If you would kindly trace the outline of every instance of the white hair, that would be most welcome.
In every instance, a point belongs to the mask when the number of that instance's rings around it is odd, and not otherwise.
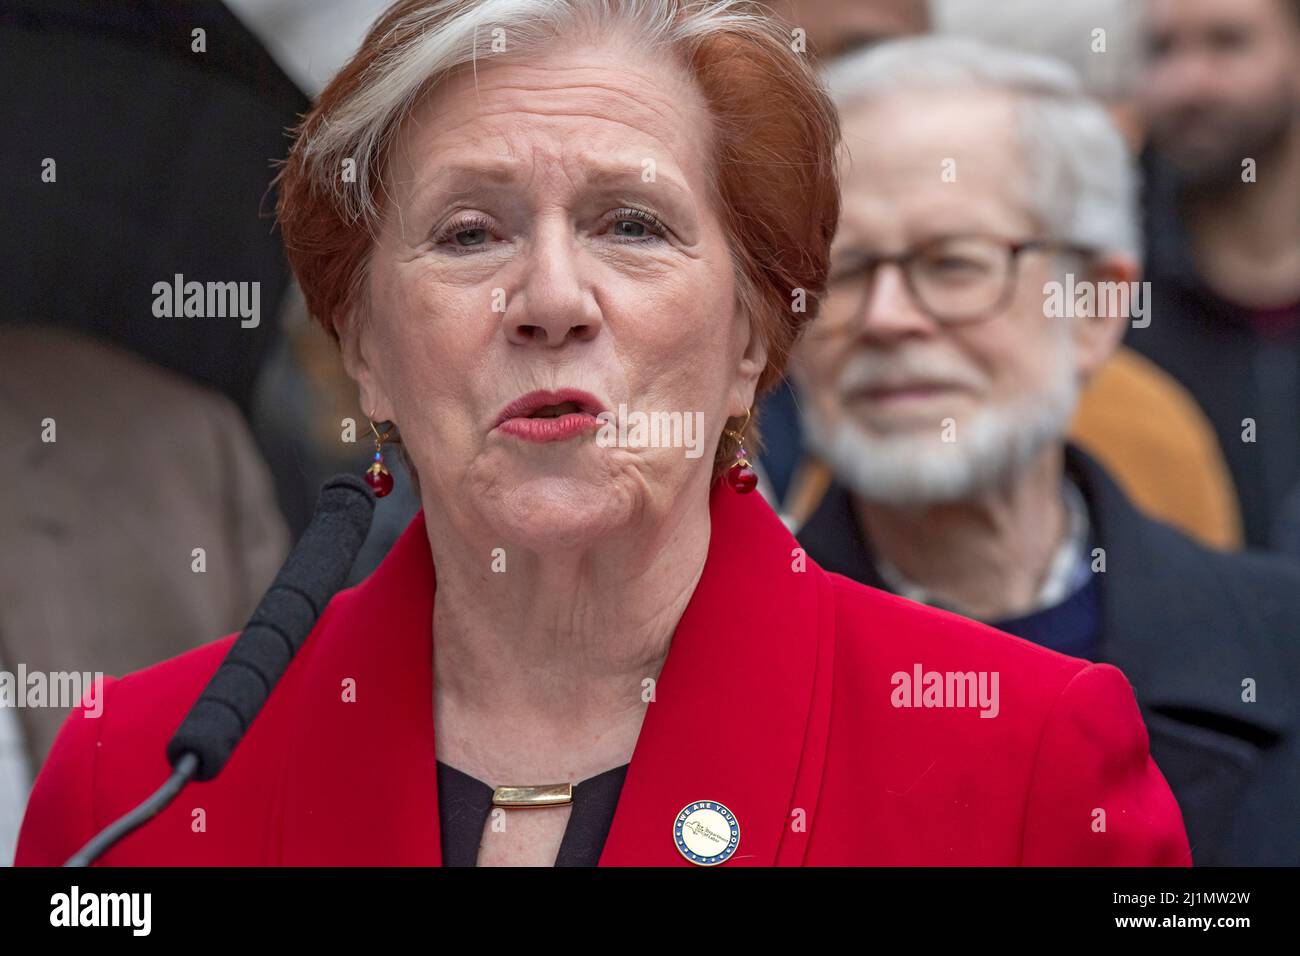
[[[1020,139],[1030,179],[1027,202],[1050,238],[1141,258],[1141,245],[1137,195],[1137,173],[1125,141],[1101,105],[1084,91],[1077,75],[1067,64],[1047,57],[999,48],[965,37],[929,36],[891,41],[835,60],[826,69],[826,83],[841,113],[861,102],[900,93],[987,90],[1009,94],[1015,98]]]
[[[766,20],[744,0],[710,0],[685,4],[681,0],[433,0],[415,7],[406,17],[393,23],[390,31],[412,37],[370,68],[374,78],[331,114],[329,123],[311,132],[302,154],[318,182],[332,182],[339,208],[355,220],[374,216],[378,208],[369,186],[371,168],[385,143],[431,83],[463,65],[477,69],[479,61],[507,56],[544,47],[560,38],[573,39],[596,31],[605,36],[622,28],[641,50],[674,50],[688,57],[691,45],[725,29],[766,29]],[[336,172],[346,158],[355,161],[356,183],[344,189]]]

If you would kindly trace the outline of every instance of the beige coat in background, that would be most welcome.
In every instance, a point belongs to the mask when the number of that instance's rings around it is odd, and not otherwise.
[[[242,627],[287,552],[288,534],[276,502],[270,475],[239,412],[229,400],[104,342],[56,329],[0,325],[0,433],[4,438],[5,493],[0,500],[0,666],[14,673],[21,662],[30,671],[131,672]],[[40,766],[68,710],[59,708],[15,709],[33,775]],[[56,442],[42,441],[45,419],[54,420]],[[205,571],[193,570],[196,548],[204,549]]]

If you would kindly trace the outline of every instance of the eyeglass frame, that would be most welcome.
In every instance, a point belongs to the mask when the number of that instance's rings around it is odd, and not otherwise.
[[[1019,276],[1020,255],[1027,251],[1050,249],[1091,257],[1099,253],[1097,248],[1065,240],[1043,239],[1011,240],[1001,236],[977,233],[959,233],[939,236],[919,243],[902,253],[890,256],[870,256],[850,272],[849,278],[865,279],[862,299],[851,320],[844,324],[851,328],[859,323],[870,301],[870,287],[881,265],[897,265],[902,273],[905,285],[915,305],[929,318],[937,324],[943,326],[972,324],[985,321],[1006,308],[1012,298]],[[910,264],[926,249],[940,243],[964,239],[975,239],[994,242],[1009,251],[1010,259],[1002,289],[996,301],[978,314],[946,318],[935,313],[917,291],[911,272]],[[836,279],[828,277],[827,293]]]

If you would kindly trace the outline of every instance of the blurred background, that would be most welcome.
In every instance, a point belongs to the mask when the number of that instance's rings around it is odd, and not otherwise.
[[[337,471],[363,472],[371,452],[368,425],[330,339],[307,315],[273,228],[271,179],[290,142],[288,132],[386,4],[377,0],[7,1],[0,13],[0,53],[11,94],[0,100],[0,162],[6,186],[0,248],[0,427],[15,480],[0,517],[0,670],[130,672],[239,628],[310,516],[320,482]],[[771,14],[806,32],[809,54],[823,61],[903,35],[954,32],[1068,62],[1120,126],[1144,175],[1145,270],[1156,296],[1152,327],[1131,330],[1126,345],[1165,372],[1207,424],[1225,468],[1210,521],[1204,504],[1159,515],[1217,548],[1300,553],[1300,46],[1280,58],[1258,55],[1262,44],[1300,16],[1297,0],[773,0]],[[25,796],[66,710],[0,708],[0,863],[8,862]],[[787,384],[764,400],[763,489],[796,529],[815,499],[798,480],[805,456],[794,389]],[[154,284],[184,281],[258,283],[258,319],[158,317]],[[398,468],[396,491],[380,502],[375,526],[352,580],[369,574],[419,505]],[[1215,197],[1199,186],[1245,154],[1268,176],[1248,199]],[[1159,406],[1125,408],[1158,443],[1167,423]],[[1130,490],[1157,514],[1162,495]],[[1259,438],[1242,440],[1248,417]]]

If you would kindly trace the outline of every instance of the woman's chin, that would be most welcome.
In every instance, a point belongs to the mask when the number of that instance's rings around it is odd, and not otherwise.
[[[492,527],[517,545],[534,550],[564,550],[584,547],[632,523],[640,511],[640,489],[635,486],[622,487],[607,480],[585,480],[569,475],[526,478],[507,490],[498,488],[499,497],[484,503],[483,508]]]

